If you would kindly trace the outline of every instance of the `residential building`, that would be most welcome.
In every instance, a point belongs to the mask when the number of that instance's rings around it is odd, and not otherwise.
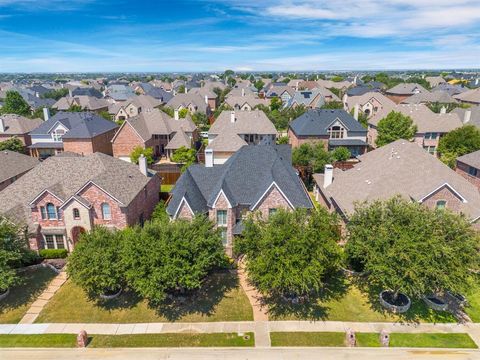
[[[370,117],[374,115],[381,110],[385,108],[390,109],[394,108],[396,104],[391,100],[384,95],[378,92],[369,92],[359,96],[349,96],[346,94],[343,98],[344,108],[348,113],[355,109],[355,107],[358,103],[359,109],[362,113],[368,117]]]
[[[322,142],[326,150],[331,150],[340,146],[348,148],[353,157],[364,153],[367,149],[367,130],[352,116],[344,110],[317,109],[308,111],[290,123],[288,131],[289,143],[294,147],[298,147],[304,143],[315,143]]]
[[[123,121],[128,118],[134,117],[138,115],[144,111],[150,111],[153,109],[162,105],[161,101],[149,95],[137,95],[124,102],[118,102],[110,106],[109,112],[113,117],[115,121]]]
[[[401,83],[385,91],[385,95],[397,104],[401,103],[403,101],[407,98],[415,94],[429,92],[425,88],[418,84],[414,83]]]
[[[294,95],[288,102],[284,103],[284,107],[289,108],[291,107],[294,108],[298,106],[304,106],[311,109],[320,108],[325,104],[325,100],[319,89],[315,89],[311,90],[305,90],[295,91]]]
[[[93,87],[78,87],[69,91],[69,96],[72,97],[81,96],[85,96],[94,97],[99,99],[103,98],[103,94],[97,89]]]
[[[114,84],[107,86],[104,92],[104,98],[109,99],[114,102],[121,101],[125,101],[135,96],[136,95],[132,88],[131,89],[128,85],[122,84]]]
[[[66,151],[85,155],[97,152],[101,152],[112,156],[112,146],[111,141],[118,127],[116,123],[105,119],[92,112],[58,112],[31,132],[30,133],[32,143],[29,147],[31,156],[37,157],[41,159]]]
[[[480,88],[475,88],[477,89],[472,89],[459,94],[453,96],[454,98],[460,102],[470,104],[479,105],[480,103]]]
[[[277,133],[276,128],[262,110],[254,110],[252,111],[223,111],[212,125],[208,133],[208,145],[205,151],[205,161],[215,165],[223,164],[237,151],[245,145],[256,145],[258,144],[271,145],[275,144]]]
[[[194,93],[181,93],[175,95],[172,99],[167,102],[166,106],[178,111],[186,109],[192,114],[197,112],[204,113],[207,115],[209,115],[211,111],[209,104],[208,96],[204,96]]]
[[[161,104],[164,104],[168,102],[173,96],[170,92],[168,92],[161,87],[156,87],[153,85],[149,83],[138,83],[134,88],[134,89],[137,94],[150,96],[160,101]]]
[[[442,84],[446,84],[447,83],[445,79],[443,77],[439,76],[429,76],[425,77],[425,79],[429,84],[431,88],[433,88]]]
[[[359,157],[359,163],[355,164],[353,168],[343,171],[326,165],[325,174],[315,174],[314,197],[325,207],[340,214],[345,221],[351,216],[357,203],[370,202],[377,200],[386,200],[398,195],[405,199],[418,202],[430,208],[447,209],[457,213],[466,215],[474,224],[480,216],[480,193],[477,188],[464,178],[435,157],[431,156],[414,143],[404,140],[398,140]]]
[[[473,125],[477,127],[478,128],[480,128],[480,105],[476,105],[478,106],[472,106],[468,108],[457,108],[451,111],[451,113],[457,114],[462,121],[466,125]]]
[[[162,111],[158,109],[153,109],[142,112],[134,117],[126,119],[117,132],[112,140],[113,153],[114,157],[119,158],[126,161],[130,161],[130,155],[135,148],[139,146],[143,148],[152,148],[154,153],[155,158],[172,154],[173,150],[181,146],[192,147],[198,138],[198,132],[196,126],[193,122],[190,117],[184,119],[178,118],[178,111],[174,112],[176,117],[172,118]]]
[[[461,175],[469,181],[474,185],[480,190],[480,150],[459,157],[457,158],[455,171]]]
[[[27,147],[31,144],[31,138],[29,134],[31,131],[40,126],[44,122],[40,119],[29,119],[19,115],[13,114],[0,114],[0,143],[14,137],[17,138]]]
[[[81,233],[91,230],[94,226],[99,225],[114,229],[120,229],[140,223],[149,218],[159,200],[159,191],[161,180],[157,174],[147,169],[146,158],[140,161],[141,167],[122,161],[101,153],[90,154],[86,156],[70,153],[64,153],[49,158],[39,164],[0,193],[0,213],[18,224],[26,224],[31,249],[66,249],[70,252],[75,246]]]
[[[410,104],[419,104],[424,103],[422,104],[437,103],[445,104],[454,103],[458,103],[447,91],[440,91],[427,92],[419,93],[411,96],[402,101],[401,103]]]
[[[193,88],[189,90],[190,95],[191,94],[197,94],[203,97],[208,104],[209,107],[211,111],[215,111],[218,105],[218,97],[215,92],[206,87],[201,87],[199,88]]]
[[[38,160],[30,156],[8,150],[0,151],[0,191],[6,188],[6,187],[14,182],[23,175],[29,171],[39,163]]]
[[[109,104],[105,99],[100,99],[95,97],[83,95],[78,96],[70,97],[62,97],[51,107],[60,111],[67,111],[73,107],[80,107],[82,110],[99,112],[108,110]]]
[[[206,166],[199,164],[191,165],[182,175],[177,182],[166,210],[172,219],[190,219],[196,214],[206,214],[221,230],[223,243],[228,254],[232,256],[232,248],[235,236],[240,236],[243,229],[242,219],[249,213],[258,211],[266,218],[280,208],[292,210],[298,208],[313,208],[312,203],[304,186],[291,164],[291,148],[287,145],[270,146],[262,145],[255,146],[244,146],[222,165],[216,166]]]
[[[368,120],[368,142],[370,146],[375,147],[378,134],[377,127],[380,120],[384,118],[392,111],[399,112],[411,118],[417,127],[417,131],[414,137],[414,142],[432,154],[436,154],[439,140],[443,135],[463,125],[462,121],[456,113],[433,113],[426,105],[422,104],[408,105],[401,104],[391,108],[385,108],[378,112]]]
[[[248,111],[252,110],[259,105],[268,106],[270,105],[270,100],[268,99],[259,98],[253,95],[247,95],[246,93],[242,92],[243,95],[238,96],[229,94],[225,99],[225,103],[235,110]]]

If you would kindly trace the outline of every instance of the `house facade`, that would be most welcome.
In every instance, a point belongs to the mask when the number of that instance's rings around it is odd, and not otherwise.
[[[29,238],[29,245],[32,250],[44,249],[62,249],[73,250],[82,233],[91,230],[93,226],[99,225],[114,229],[119,229],[139,223],[149,218],[159,200],[159,190],[161,181],[157,174],[148,170],[145,158],[140,162],[140,167],[122,161],[101,153],[97,153],[86,156],[70,153],[65,153],[47,159],[19,179],[4,191],[0,192],[0,213],[18,224],[26,224]]]
[[[172,192],[172,196],[167,208],[167,212],[172,219],[190,219],[197,214],[203,214],[209,217],[221,230],[222,238],[227,254],[232,255],[234,236],[241,236],[243,228],[243,220],[250,212],[259,212],[266,218],[280,208],[293,210],[300,207],[312,209],[313,205],[302,182],[291,165],[291,149],[288,145],[270,146],[265,144],[255,146],[244,146],[221,166],[205,166],[198,164],[190,166],[181,176]]]
[[[455,171],[466,179],[474,185],[480,190],[480,150],[475,152],[471,153],[458,157],[456,161],[456,166]]]

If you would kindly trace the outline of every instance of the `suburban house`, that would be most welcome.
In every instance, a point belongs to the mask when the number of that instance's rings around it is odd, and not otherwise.
[[[249,213],[256,211],[267,217],[278,209],[314,208],[310,198],[303,184],[291,164],[291,148],[287,145],[268,146],[263,144],[255,146],[244,146],[222,165],[213,166],[197,164],[191,165],[182,175],[177,182],[167,207],[167,212],[172,219],[190,219],[196,214],[206,214],[221,230],[223,242],[228,254],[232,255],[234,236],[240,236],[243,229],[242,219]]]
[[[355,109],[355,107],[358,103],[359,110],[368,117],[370,117],[374,115],[381,110],[385,108],[390,109],[394,108],[396,104],[391,100],[389,98],[378,92],[369,92],[359,96],[350,96],[346,95],[343,97],[344,109],[349,112]]]
[[[407,98],[415,94],[429,92],[425,88],[418,84],[414,83],[401,83],[385,91],[385,95],[397,104],[401,103],[403,101]]]
[[[480,103],[480,88],[475,88],[477,89],[472,89],[453,96],[458,101],[463,103],[479,105]]]
[[[253,95],[243,95],[237,96],[229,94],[225,99],[225,103],[235,110],[250,111],[254,109],[257,105],[270,106],[270,100],[268,99],[259,98]]]
[[[314,89],[310,90],[305,90],[295,91],[294,95],[288,102],[284,103],[284,108],[290,108],[290,107],[294,108],[298,106],[304,106],[311,109],[320,108],[325,104],[325,100],[322,94],[319,89]]]
[[[92,112],[59,112],[44,122],[30,133],[32,143],[29,147],[31,156],[43,159],[56,154],[66,151],[85,155],[97,152],[101,152],[112,156],[112,148],[111,141],[118,127],[116,123],[105,119]]]
[[[198,112],[203,113],[209,115],[211,111],[209,104],[208,96],[203,96],[198,94],[192,93],[182,93],[175,95],[172,99],[167,102],[166,106],[178,111],[183,109],[187,109],[191,114]]]
[[[446,82],[446,81],[443,77],[439,76],[429,76],[425,77],[425,79],[429,84],[431,88],[435,87],[439,85],[447,83]]]
[[[269,90],[265,92],[265,97],[268,98],[272,98],[277,97],[281,99],[283,104],[284,103],[288,103],[295,93],[295,90],[288,86],[282,85],[284,86],[271,86]]]
[[[100,99],[95,97],[83,95],[71,97],[62,97],[51,107],[60,111],[68,111],[71,107],[75,106],[79,107],[83,110],[100,112],[101,111],[108,111],[109,103],[104,99]]]
[[[158,100],[163,104],[168,102],[173,96],[173,95],[162,88],[160,87],[156,87],[149,83],[138,83],[134,88],[135,92],[140,95],[148,95]]]
[[[400,104],[392,108],[384,108],[373,116],[368,121],[368,142],[370,146],[375,147],[376,140],[378,136],[377,126],[380,120],[384,118],[392,111],[399,112],[411,118],[417,127],[417,131],[414,138],[414,142],[432,154],[436,154],[436,150],[441,136],[463,125],[462,121],[456,113],[434,113],[425,104],[411,105]]]
[[[157,174],[147,169],[145,157],[140,163],[140,167],[114,158],[102,153],[96,153],[85,156],[71,153],[64,153],[49,158],[38,165],[0,193],[0,213],[13,221],[27,226],[30,248],[34,250],[41,249],[73,249],[81,233],[91,230],[94,225],[101,225],[113,229],[117,229],[143,222],[149,218],[159,200],[159,191],[161,180]]]
[[[308,111],[290,123],[288,131],[289,143],[294,147],[298,147],[304,143],[311,143],[322,142],[327,151],[340,146],[348,148],[353,157],[364,153],[367,149],[367,130],[351,115],[344,110],[317,109]]]
[[[447,92],[451,96],[459,94],[468,91],[468,88],[465,87],[461,85],[450,84],[448,83],[443,83],[445,84],[440,84],[430,90],[433,92],[438,91],[443,91]]]
[[[143,111],[148,111],[160,106],[162,103],[161,101],[149,95],[138,95],[140,96],[135,96],[124,102],[118,102],[110,106],[109,112],[113,117],[115,121],[122,121],[128,118],[133,117],[139,115]]]
[[[335,82],[337,81],[319,79],[315,82],[317,82],[319,86],[328,89],[332,88],[340,90],[345,91],[353,85],[352,82],[348,81],[343,81]]]
[[[245,145],[256,145],[258,144],[271,145],[275,144],[277,133],[276,128],[262,110],[254,110],[252,111],[223,111],[212,125],[208,133],[208,145],[205,150],[205,162],[214,165],[224,164],[233,154]]]
[[[128,85],[122,84],[114,84],[107,86],[104,92],[104,98],[109,99],[114,102],[121,101],[125,101],[132,97],[136,95],[132,88],[131,89]]]
[[[404,140],[398,140],[358,157],[360,161],[348,170],[333,169],[332,165],[327,165],[324,174],[314,174],[314,195],[316,200],[331,211],[337,211],[346,222],[353,212],[356,203],[369,202],[377,200],[385,200],[398,195],[404,198],[421,203],[431,208],[442,209],[446,208],[454,212],[465,214],[474,224],[480,216],[480,193],[475,186],[435,157],[431,156],[414,143]]]
[[[0,151],[0,191],[6,188],[6,187],[14,182],[23,175],[29,171],[39,163],[38,159],[19,153],[8,150]]]
[[[339,97],[330,90],[327,88],[323,87],[319,87],[316,89],[318,89],[324,98],[326,103],[333,101],[341,101]]]
[[[31,138],[29,134],[30,132],[42,124],[44,120],[38,119],[29,119],[19,115],[13,114],[0,114],[0,143],[14,137],[17,138],[27,147],[31,144]]]
[[[473,125],[479,128],[480,128],[480,105],[476,105],[478,106],[472,106],[469,108],[456,108],[450,112],[456,114],[462,119],[463,119],[463,123],[466,125]]]
[[[201,87],[199,88],[193,88],[189,90],[190,95],[191,94],[197,94],[203,97],[208,104],[209,107],[211,111],[214,111],[217,107],[218,105],[217,101],[218,101],[217,97],[218,98],[217,94],[208,88],[206,87]]]
[[[78,87],[69,91],[69,95],[70,97],[83,96],[95,97],[99,99],[104,97],[103,96],[103,95],[100,91],[93,87]]]
[[[191,149],[198,138],[198,132],[196,126],[189,117],[182,119],[178,117],[178,112],[175,112],[175,118],[172,118],[162,111],[158,109],[152,109],[142,112],[134,117],[126,119],[112,139],[113,156],[126,161],[130,161],[130,155],[135,148],[139,146],[143,148],[152,148],[154,153],[155,158],[168,155],[169,157],[177,149],[183,146]]]
[[[461,175],[469,181],[474,185],[480,190],[480,150],[472,153],[466,154],[457,158],[455,171]]]
[[[433,103],[439,103],[443,104],[454,103],[458,103],[448,92],[444,91],[435,91],[433,92],[425,92],[416,94],[409,97],[402,101],[401,103],[410,104],[415,104],[426,103],[424,104]]]

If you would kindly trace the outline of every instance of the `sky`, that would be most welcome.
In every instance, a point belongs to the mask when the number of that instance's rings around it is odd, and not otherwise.
[[[474,0],[250,0],[160,0],[156,1],[98,0],[0,0],[0,72],[179,72],[236,70],[243,71],[368,70],[480,68],[480,0]]]

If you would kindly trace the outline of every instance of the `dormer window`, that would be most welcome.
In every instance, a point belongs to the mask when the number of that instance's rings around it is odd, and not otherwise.
[[[56,129],[53,133],[53,140],[57,142],[61,141],[64,134],[65,134],[65,130],[61,129]]]
[[[331,139],[340,139],[344,138],[345,129],[341,126],[340,125],[337,125],[333,126],[328,129],[328,133]]]

